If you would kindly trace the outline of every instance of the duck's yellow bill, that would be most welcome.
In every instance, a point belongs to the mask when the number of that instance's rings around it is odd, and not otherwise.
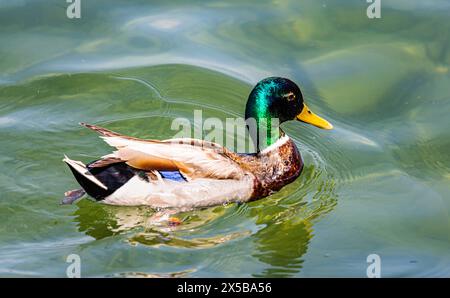
[[[322,118],[311,112],[309,108],[304,104],[304,106],[300,114],[297,115],[297,119],[303,122],[308,123],[317,127],[324,129],[332,129],[333,125],[331,124],[326,120]]]

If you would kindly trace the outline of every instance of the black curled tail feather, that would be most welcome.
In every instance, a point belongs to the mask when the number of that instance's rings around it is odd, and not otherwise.
[[[86,167],[86,173],[80,173],[71,163],[66,161],[66,163],[69,167],[77,181],[87,194],[98,201],[102,200],[113,193],[119,188],[129,181],[136,174],[134,169],[130,167],[123,162],[110,164],[103,167],[90,167],[90,163]],[[97,184],[87,177],[89,175],[94,176],[101,184]],[[102,183],[106,188],[100,187]]]

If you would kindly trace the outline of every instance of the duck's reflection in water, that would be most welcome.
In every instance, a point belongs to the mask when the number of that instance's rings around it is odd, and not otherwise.
[[[335,187],[335,183],[331,180],[319,182],[320,186],[309,201],[304,197],[300,200],[289,203],[284,193],[286,191],[291,192],[290,196],[304,196],[287,189],[276,194],[271,202],[264,202],[272,206],[261,206],[257,209],[251,211],[257,218],[256,223],[265,226],[252,236],[256,249],[252,255],[260,261],[269,265],[269,266],[258,273],[252,275],[256,277],[287,277],[295,275],[301,270],[303,261],[302,257],[307,251],[309,243],[313,236],[313,225],[320,217],[329,212],[337,205],[337,197],[334,191]],[[306,189],[310,186],[308,181],[296,181],[291,187],[294,189]],[[306,173],[311,169],[306,169]]]
[[[262,272],[254,275],[256,277],[286,277],[296,273],[301,269],[303,260],[301,258],[306,252],[310,240],[312,236],[311,224],[307,221],[299,222],[288,221],[280,225],[269,225],[254,235],[257,245],[257,251],[252,255],[270,266]],[[276,232],[277,238],[270,237]]]
[[[253,273],[254,277],[283,277],[295,275],[301,270],[303,261],[302,257],[306,252],[310,241],[313,235],[313,225],[320,216],[329,212],[336,204],[336,197],[334,193],[334,184],[329,182],[323,182],[320,188],[315,192],[304,192],[309,186],[308,177],[304,178],[268,199],[247,204],[240,207],[236,205],[224,206],[174,214],[173,212],[156,212],[149,208],[143,207],[119,207],[104,205],[86,200],[80,201],[74,215],[80,231],[96,239],[100,239],[120,234],[126,235],[128,242],[132,245],[140,244],[150,246],[166,245],[172,247],[195,249],[211,248],[232,240],[239,239],[252,242],[253,250],[249,253],[257,260],[268,265],[258,273]],[[208,236],[216,226],[230,226],[246,220],[250,221],[249,228],[236,228],[235,231],[219,232],[212,236]],[[173,225],[168,219],[173,216],[179,218],[183,223]],[[305,197],[305,193],[314,194],[309,199]]]
[[[250,233],[249,231],[219,235],[211,237],[200,237],[198,238],[186,237],[189,232],[218,218],[225,213],[225,208],[219,207],[189,212],[160,211],[156,212],[150,208],[144,207],[119,207],[103,205],[85,200],[78,203],[79,209],[74,212],[75,220],[78,224],[78,230],[98,240],[107,237],[123,233],[129,233],[128,242],[133,245],[138,244],[142,244],[151,246],[166,245],[174,247],[191,248],[205,248],[214,246]],[[172,215],[181,220],[181,224],[170,222]]]

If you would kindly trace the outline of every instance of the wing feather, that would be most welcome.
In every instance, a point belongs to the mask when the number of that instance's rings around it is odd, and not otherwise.
[[[139,169],[148,170],[156,169],[161,170],[179,170],[184,175],[189,178],[241,179],[245,174],[242,168],[233,160],[228,157],[234,153],[228,151],[227,149],[215,143],[194,139],[185,138],[160,141],[158,140],[148,140],[140,139],[119,134],[100,127],[86,124],[81,124],[100,133],[107,144],[118,149],[109,155],[124,161],[131,166]]]

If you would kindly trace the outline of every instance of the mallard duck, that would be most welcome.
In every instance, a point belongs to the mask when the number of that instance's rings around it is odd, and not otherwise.
[[[247,202],[265,197],[279,190],[284,186],[294,181],[301,173],[303,166],[302,158],[293,140],[288,137],[278,125],[278,137],[269,136],[263,143],[257,135],[250,135],[257,147],[254,154],[243,154],[235,153],[218,144],[196,139],[147,140],[126,136],[98,126],[81,123],[80,124],[99,133],[106,143],[118,150],[86,165],[79,161],[70,160],[66,155],[63,160],[69,167],[82,189],[66,192],[63,203],[70,203],[87,193],[91,197],[106,204],[136,206],[145,205],[155,208],[167,208],[188,209],[212,206],[234,202]],[[311,112],[304,102],[301,90],[294,82],[285,78],[271,77],[259,81],[249,95],[245,111],[245,119],[255,119],[258,124],[265,118],[269,122],[277,117],[280,123],[292,120],[298,120],[323,129],[332,129],[332,124]]]

